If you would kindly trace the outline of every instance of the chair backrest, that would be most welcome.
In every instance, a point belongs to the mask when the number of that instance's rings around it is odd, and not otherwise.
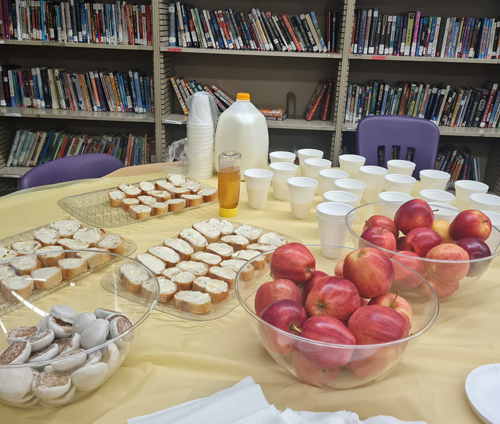
[[[56,159],[38,166],[32,169],[25,174],[20,181],[19,188],[22,189],[63,182],[89,178],[99,178],[123,167],[123,163],[117,158],[111,155],[102,153],[90,153]]]
[[[408,148],[414,149],[413,161],[416,165],[413,175],[417,180],[421,169],[434,169],[437,155],[440,134],[437,125],[425,119],[402,116],[382,115],[384,116],[371,116],[363,118],[359,123],[356,132],[356,142],[357,154],[366,157],[366,165],[377,165],[380,152],[380,147],[384,147],[384,165],[393,158],[393,147],[399,148],[399,159],[406,160]]]

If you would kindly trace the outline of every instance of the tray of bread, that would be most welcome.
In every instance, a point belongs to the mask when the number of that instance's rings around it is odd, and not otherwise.
[[[251,225],[216,219],[196,222],[190,228],[172,229],[162,243],[149,247],[147,251],[136,255],[136,259],[156,274],[160,285],[160,294],[156,310],[184,319],[198,321],[206,321],[219,318],[227,314],[238,305],[233,286],[238,271],[251,259],[289,242],[301,242],[296,238]],[[126,264],[105,274],[101,280],[101,287],[113,293],[118,286],[118,295],[135,302],[145,303],[153,283],[142,269],[132,264]],[[262,269],[270,258],[256,260],[242,270],[242,278],[249,279],[254,276],[255,270]]]
[[[95,227],[84,227],[79,221],[72,219],[57,220],[44,226],[0,240],[0,316],[15,310],[21,306],[20,298],[32,302],[62,288],[106,267],[119,259],[105,253],[110,252],[128,256],[136,251],[136,245],[133,241]],[[88,250],[85,252],[76,253],[71,250]]]
[[[214,203],[218,197],[217,189],[208,185],[192,180],[181,174],[168,174],[166,179],[143,181],[131,184],[121,184],[116,187],[70,196],[59,200],[58,205],[64,210],[81,221],[89,225],[101,228],[118,227],[134,223],[138,220],[150,219]]]

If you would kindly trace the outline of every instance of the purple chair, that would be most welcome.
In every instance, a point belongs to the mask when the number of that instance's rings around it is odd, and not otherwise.
[[[357,154],[366,158],[366,165],[378,165],[379,147],[384,147],[384,167],[388,160],[392,160],[393,146],[399,147],[399,159],[406,159],[407,148],[414,149],[413,161],[416,165],[413,175],[417,180],[421,169],[435,169],[440,134],[438,127],[433,123],[425,119],[403,116],[382,115],[365,117],[359,122],[356,132],[356,144]]]
[[[20,181],[19,188],[22,189],[63,182],[91,178],[99,178],[123,167],[123,163],[117,158],[111,155],[102,153],[89,153],[65,157],[47,162],[32,169],[25,174]]]

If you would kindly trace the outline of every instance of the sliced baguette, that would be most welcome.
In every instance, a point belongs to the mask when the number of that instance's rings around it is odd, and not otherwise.
[[[190,193],[191,192],[187,189],[180,187],[174,187],[168,190],[173,199],[176,198],[182,198],[183,195],[189,195]]]
[[[59,233],[57,230],[50,228],[43,228],[41,229],[36,231],[34,235],[35,240],[41,243],[42,246],[50,246],[55,245],[57,241],[60,237]]]
[[[136,198],[142,194],[142,193],[141,189],[133,186],[128,186],[124,191],[126,198]]]
[[[111,260],[111,255],[108,254],[108,250],[101,248],[92,248],[87,251],[83,252],[77,252],[76,256],[79,258],[86,258],[88,261],[88,268],[93,269]]]
[[[191,257],[192,262],[193,261],[202,262],[210,266],[215,266],[219,265],[222,260],[222,258],[218,255],[204,251],[199,251],[194,253]]]
[[[171,183],[165,180],[159,180],[155,182],[155,186],[156,190],[163,191],[167,191],[175,186]]]
[[[179,233],[178,237],[186,241],[192,246],[194,251],[200,251],[204,250],[208,243],[205,237],[197,231],[191,228],[183,229]]]
[[[224,243],[212,243],[207,245],[206,250],[207,252],[215,254],[219,256],[224,260],[229,260],[234,252],[234,251],[233,247],[228,244]]]
[[[231,260],[222,261],[220,265],[221,267],[230,269],[237,273],[240,272],[240,278],[245,281],[253,277],[255,269],[251,264],[245,266],[246,262],[245,260],[233,259],[229,259]]]
[[[124,198],[122,202],[122,207],[124,210],[124,211],[128,212],[130,206],[139,204],[139,200],[136,198]]]
[[[81,223],[73,219],[68,219],[66,220],[61,220],[55,221],[51,223],[50,228],[56,229],[58,231],[61,238],[72,238],[75,233],[81,228]]]
[[[58,261],[65,258],[65,253],[62,246],[47,246],[43,247],[37,251],[38,258],[44,267],[52,267],[57,266]]]
[[[169,279],[162,277],[158,277],[158,281],[160,288],[158,303],[168,303],[174,296],[177,291],[177,285]],[[143,283],[141,289],[141,293],[142,297],[146,298],[150,298],[156,294],[156,286],[153,280],[149,280],[148,282]]]
[[[199,183],[195,181],[187,181],[187,182],[181,185],[181,187],[182,187],[189,190],[191,193],[192,194],[196,194],[200,191],[201,187],[200,183]]]
[[[165,190],[154,190],[149,192],[149,196],[151,196],[155,198],[157,202],[164,202],[171,199],[171,196],[169,192]]]
[[[235,228],[234,232],[236,235],[240,235],[248,239],[250,243],[256,243],[258,239],[261,235],[263,230],[259,229],[247,224],[243,224]]]
[[[0,283],[2,292],[6,299],[10,302],[16,302],[20,299],[18,297],[25,299],[30,295],[32,291],[34,286],[34,282],[31,276],[25,275],[21,276],[12,276],[8,277]]]
[[[207,222],[211,225],[220,231],[221,235],[224,236],[233,234],[234,230],[234,225],[229,221],[225,220],[221,220],[212,218]]]
[[[12,250],[16,251],[18,255],[26,255],[34,253],[39,249],[42,247],[41,243],[35,240],[32,240],[28,241],[24,241],[16,242],[12,243],[11,248]]]
[[[63,247],[64,250],[84,250],[89,248],[89,243],[83,242],[85,241],[70,239],[59,239],[57,243],[58,245]],[[69,252],[65,253],[66,258],[75,258],[76,256],[76,252]]]
[[[258,238],[258,243],[262,244],[273,245],[271,246],[279,247],[285,244],[287,244],[287,239],[278,233],[274,232],[264,234]]]
[[[155,184],[145,181],[147,182],[142,182],[139,184],[139,188],[140,188],[143,195],[147,195],[150,192],[154,190],[155,190]]]
[[[151,207],[144,205],[131,205],[128,211],[130,216],[134,219],[138,220],[148,218],[151,214]]]
[[[152,205],[152,204],[157,202],[157,200],[155,197],[147,195],[142,195],[137,198],[141,204],[148,206]]]
[[[154,216],[162,215],[168,212],[169,207],[168,203],[164,202],[156,202],[150,205],[151,209],[151,215]]]
[[[209,277],[203,276],[202,277],[198,277],[193,281],[192,288],[193,291],[197,291],[204,292],[205,290],[206,283],[211,280],[213,280]]]
[[[219,230],[210,224],[202,221],[198,221],[193,224],[192,228],[197,231],[205,237],[208,243],[215,243],[220,240],[221,234]]]
[[[58,266],[61,268],[62,272],[63,279],[68,280],[74,278],[82,273],[87,270],[88,264],[88,260],[85,258],[66,258],[58,261]]]
[[[179,174],[168,174],[167,176],[167,180],[175,186],[180,186],[185,183],[187,182],[187,180],[186,176]]]
[[[178,291],[174,296],[174,306],[178,309],[188,313],[197,314],[202,314],[206,313],[211,310],[212,306],[210,297],[207,293],[203,293],[196,291]]]
[[[211,299],[213,303],[219,302],[228,297],[229,292],[229,288],[227,283],[223,281],[214,279],[207,277],[199,277],[194,280],[193,285],[193,290],[202,292],[210,294]]]
[[[38,260],[36,256],[22,256],[11,260],[10,264],[15,271],[17,275],[31,275],[32,271],[33,271],[42,267],[42,263]]]
[[[0,265],[0,282],[11,276],[15,276],[16,274],[13,268],[12,268],[7,264],[3,265]]]
[[[189,261],[191,256],[194,251],[193,247],[187,242],[185,240],[178,238],[165,238],[163,242],[164,246],[171,248],[179,254],[181,260]]]
[[[182,261],[177,264],[177,267],[183,271],[185,271],[193,273],[196,277],[205,276],[208,274],[209,266],[206,264],[202,262],[188,261]]]
[[[171,199],[166,202],[168,204],[169,208],[169,212],[173,212],[178,211],[185,209],[186,205],[186,199]]]
[[[181,198],[186,200],[186,203],[187,207],[194,207],[203,204],[203,197],[195,194],[184,194],[180,196],[182,197]]]
[[[122,202],[125,197],[125,193],[123,191],[119,190],[114,190],[110,192],[108,192],[108,195],[111,207],[120,207],[122,206]]]
[[[174,277],[182,272],[179,268],[175,267],[171,268],[167,268],[163,271],[162,272],[162,276],[170,280],[173,280]]]
[[[129,185],[125,183],[120,184],[117,188],[119,190],[123,192],[125,192],[126,189],[134,187],[133,185]]]
[[[61,268],[56,266],[50,267],[42,268],[35,270],[31,273],[35,285],[37,289],[41,290],[45,290],[50,288],[58,284],[62,281],[62,272]]]
[[[125,250],[125,242],[122,237],[117,234],[106,234],[97,242],[96,247],[106,249],[111,252],[118,254],[122,254]]]
[[[229,244],[235,251],[244,250],[245,250],[248,245],[250,244],[248,239],[243,236],[239,235],[228,235],[230,236],[225,236],[221,238],[221,242]]]
[[[130,263],[126,263],[121,265],[119,269],[119,273],[122,285],[126,291],[134,293],[139,293],[143,284],[149,280],[151,276],[144,268],[136,264]]]
[[[243,260],[245,261],[252,260],[251,265],[256,269],[264,269],[266,262],[266,257],[259,252],[254,250],[250,250],[241,250],[236,252],[232,255],[232,259]]]
[[[152,271],[155,275],[159,276],[166,266],[164,262],[157,257],[152,255],[148,253],[141,253],[136,256],[136,260],[137,260]]]
[[[1,246],[0,247],[0,261],[1,261],[13,258],[17,256],[17,252],[15,250],[6,248]]]
[[[191,290],[192,288],[192,284],[196,277],[193,273],[186,271],[182,271],[181,269],[181,272],[174,276],[171,280],[176,284],[179,291],[185,290],[183,291]]]
[[[258,243],[253,243],[255,244],[250,244],[247,246],[247,250],[252,250],[257,251],[261,253],[265,253],[265,258],[266,256],[267,261],[270,261],[274,250],[276,249],[276,246]]]
[[[201,190],[197,193],[197,194],[202,196],[204,202],[211,202],[217,200],[218,196],[218,192],[217,189],[213,188],[206,188]]]
[[[208,277],[224,281],[228,284],[229,288],[231,288],[234,286],[234,282],[236,277],[236,272],[228,268],[223,268],[219,266],[214,266],[216,267],[211,267],[209,270]]]
[[[76,232],[73,237],[73,240],[77,240],[82,241],[87,243],[91,246],[95,246],[96,244],[106,232],[102,229],[94,227],[84,227]]]
[[[163,246],[153,246],[148,249],[148,253],[158,258],[164,262],[167,268],[174,267],[181,261],[180,255],[176,251],[169,247]]]

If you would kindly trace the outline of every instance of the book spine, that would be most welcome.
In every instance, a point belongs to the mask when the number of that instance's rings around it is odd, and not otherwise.
[[[417,11],[415,16],[413,34],[411,48],[410,55],[412,56],[416,56],[416,52],[418,36],[420,23],[420,11]]]
[[[312,107],[306,115],[305,118],[308,121],[310,121],[314,115],[319,104],[325,92],[327,84],[323,83],[321,86],[319,93],[314,100]]]

